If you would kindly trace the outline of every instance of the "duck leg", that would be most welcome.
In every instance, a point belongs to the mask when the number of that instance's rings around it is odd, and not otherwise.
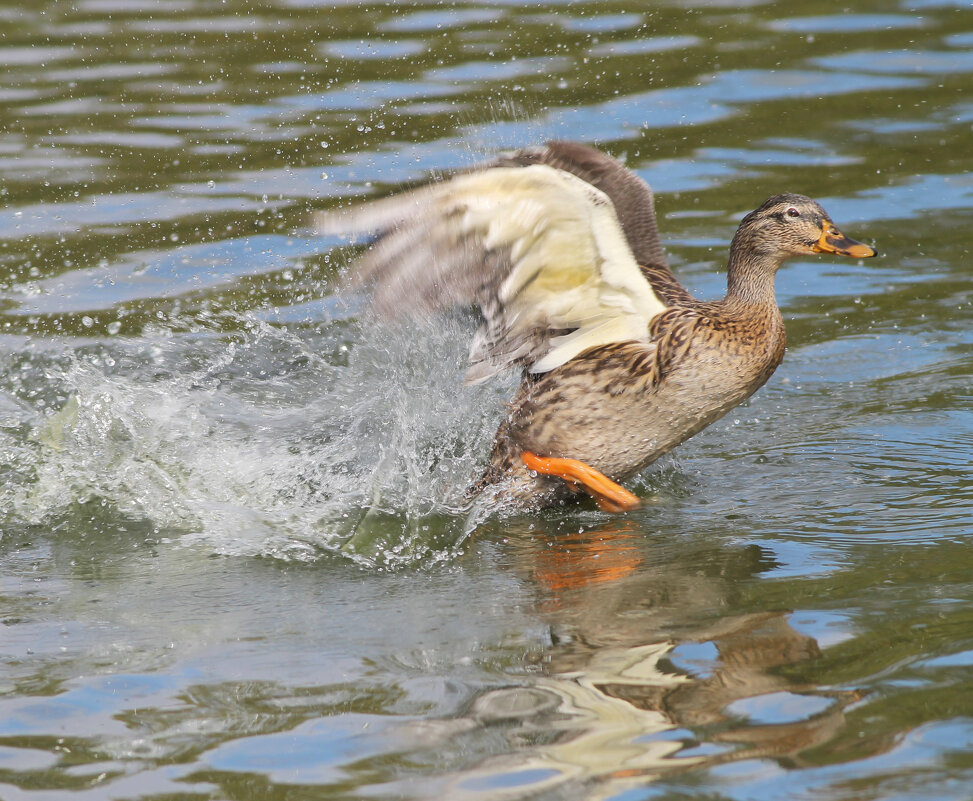
[[[540,457],[529,451],[522,451],[521,458],[524,464],[530,469],[540,474],[558,477],[568,482],[572,489],[576,486],[588,493],[603,511],[612,512],[623,512],[637,508],[642,504],[639,498],[613,481],[597,470],[579,460],[550,457]]]

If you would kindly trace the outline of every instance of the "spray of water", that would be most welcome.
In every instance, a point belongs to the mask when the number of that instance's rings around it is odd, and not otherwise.
[[[24,387],[7,387],[0,430],[0,460],[8,470],[0,498],[5,525],[46,523],[89,506],[150,523],[161,535],[223,554],[253,554],[312,559],[324,552],[340,552],[367,564],[392,565],[450,557],[487,511],[464,495],[481,468],[510,387],[468,388],[461,385],[470,322],[457,318],[389,326],[372,321],[293,329],[280,328],[254,317],[223,317],[184,335],[160,326],[143,332],[141,337],[35,360],[28,371],[35,383],[65,400],[53,414],[23,401]]]

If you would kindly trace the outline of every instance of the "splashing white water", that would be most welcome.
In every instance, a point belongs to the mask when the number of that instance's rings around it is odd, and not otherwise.
[[[311,559],[323,550],[339,550],[368,563],[410,562],[452,552],[484,513],[464,497],[466,489],[479,473],[501,413],[504,388],[463,388],[468,325],[453,319],[391,327],[366,324],[351,347],[334,328],[287,331],[252,318],[234,321],[234,334],[220,335],[214,326],[195,335],[175,338],[163,328],[107,349],[73,353],[57,367],[47,366],[42,381],[55,383],[69,402],[34,426],[30,442],[10,435],[0,442],[4,462],[19,460],[18,472],[30,479],[7,483],[2,500],[7,513],[27,522],[49,521],[87,503],[109,508],[126,518],[149,521],[161,534],[227,554],[256,554]]]

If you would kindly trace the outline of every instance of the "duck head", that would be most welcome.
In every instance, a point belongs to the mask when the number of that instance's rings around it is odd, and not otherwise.
[[[786,258],[814,253],[827,253],[855,258],[869,258],[878,254],[874,248],[845,236],[832,221],[821,205],[806,196],[795,194],[782,194],[771,197],[742,220],[733,242],[733,248],[742,249],[770,258],[778,264]]]

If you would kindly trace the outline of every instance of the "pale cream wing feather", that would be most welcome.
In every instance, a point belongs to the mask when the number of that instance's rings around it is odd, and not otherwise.
[[[629,247],[611,201],[604,193],[572,174],[544,165],[500,167],[465,174],[406,193],[347,210],[318,215],[318,227],[323,233],[377,232],[381,235],[357,263],[354,280],[373,285],[377,308],[393,314],[405,308],[428,310],[476,302],[485,318],[474,338],[467,381],[482,381],[514,363],[527,363],[534,372],[550,371],[590,347],[630,340],[647,342],[649,320],[666,308],[644,278]]]

